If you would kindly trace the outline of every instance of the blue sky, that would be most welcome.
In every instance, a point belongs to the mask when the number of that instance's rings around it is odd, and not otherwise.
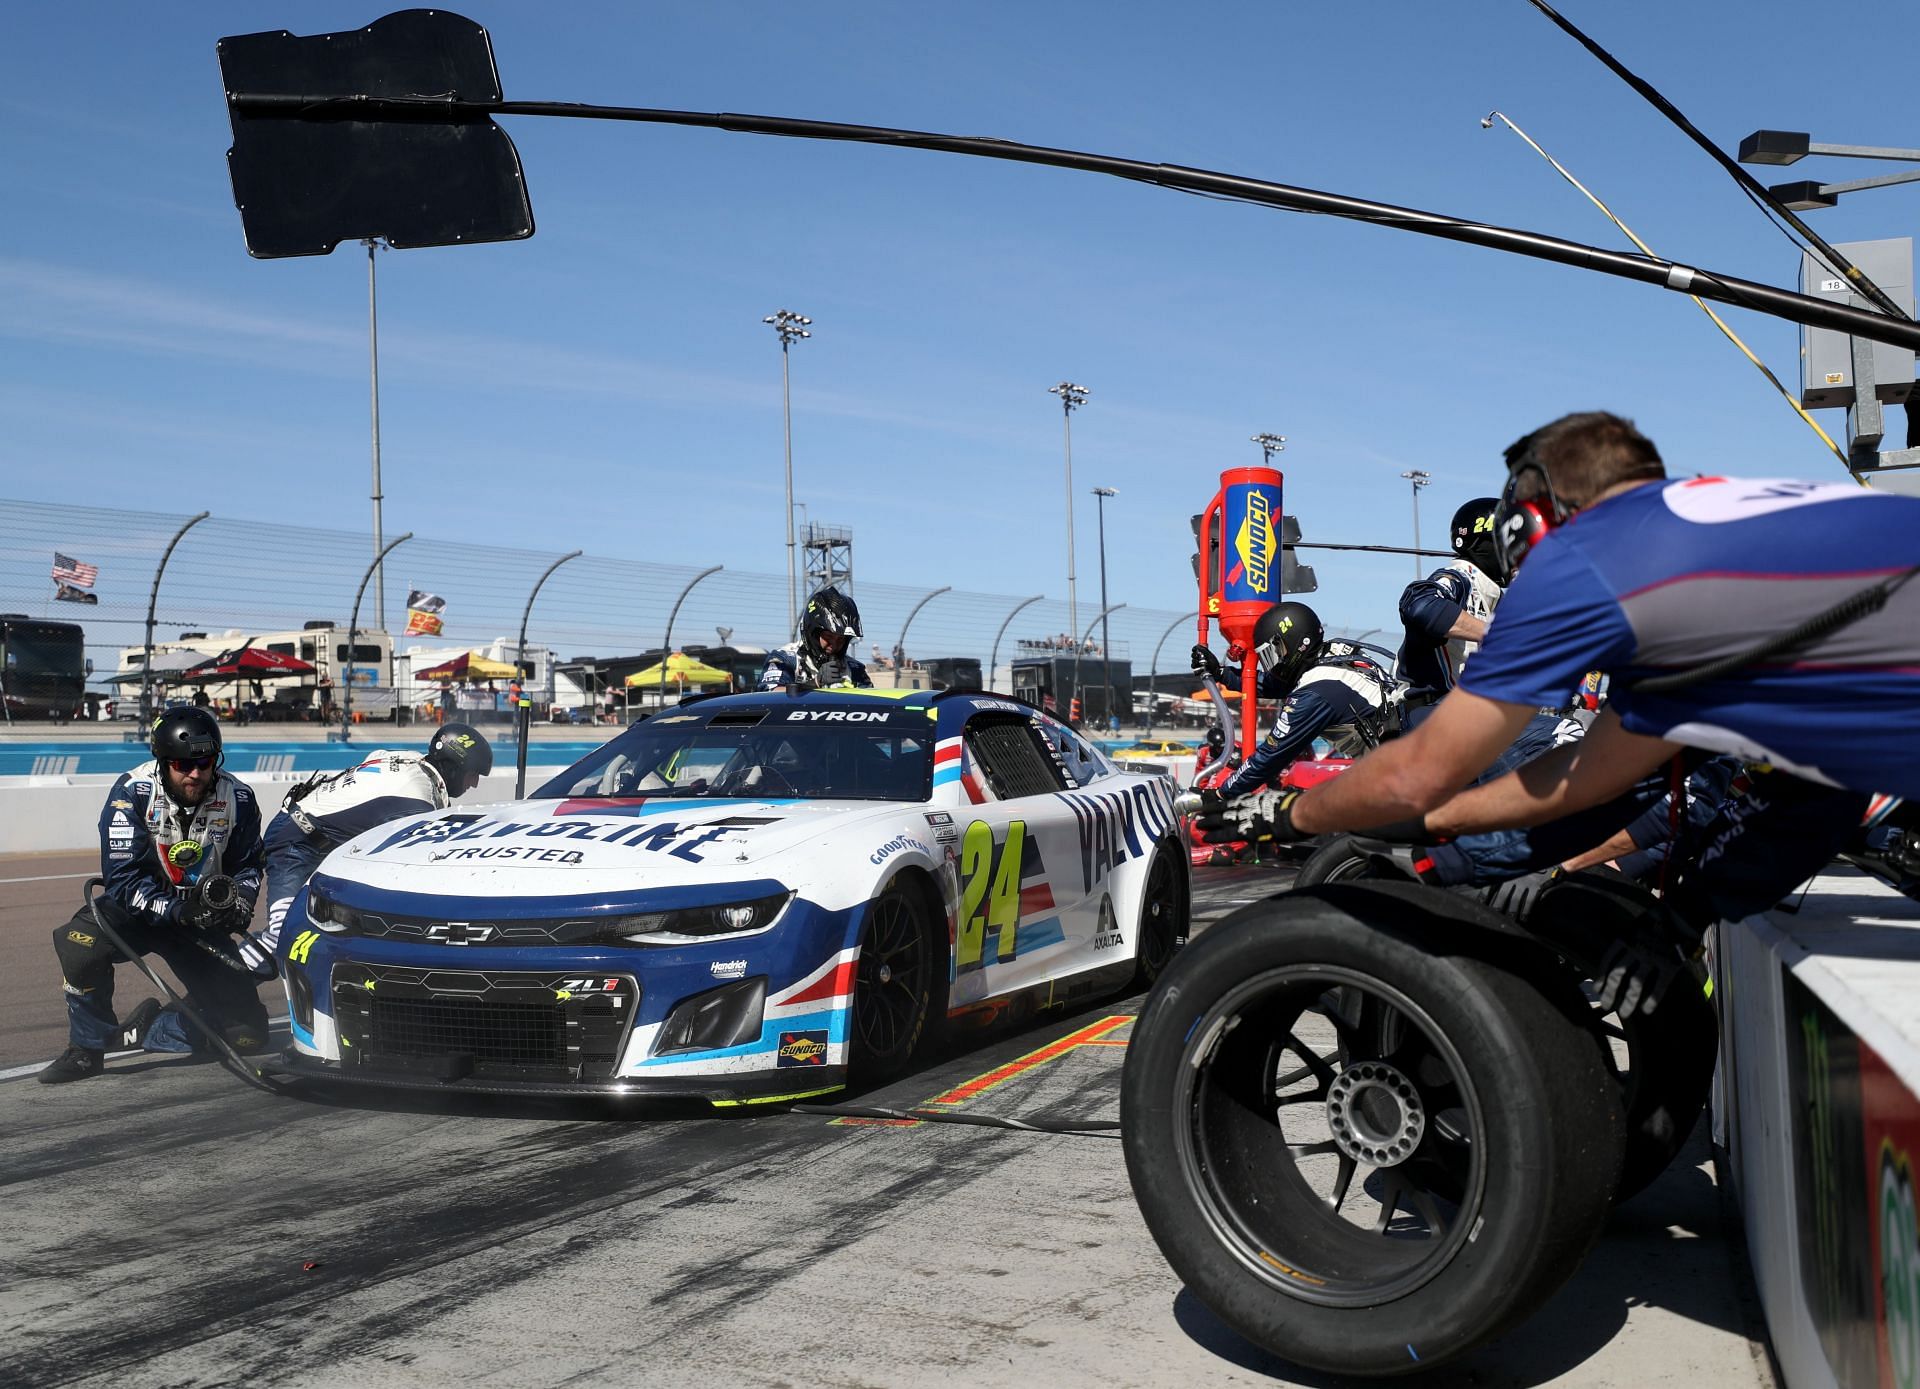
[[[1074,421],[1081,610],[1098,584],[1092,486],[1116,487],[1106,526],[1112,601],[1172,611],[1191,602],[1188,523],[1225,467],[1259,461],[1254,432],[1288,435],[1286,501],[1312,539],[1408,542],[1407,467],[1433,473],[1422,511],[1431,543],[1456,503],[1497,486],[1500,448],[1566,409],[1608,407],[1636,417],[1676,469],[1830,477],[1839,466],[1686,299],[1654,289],[1403,233],[1201,199],[1109,179],[953,156],[659,127],[512,119],[539,227],[529,242],[384,254],[380,264],[387,531],[773,573],[783,571],[780,361],[763,315],[788,306],[817,320],[793,356],[795,492],[814,518],[853,527],[857,573],[883,583],[1065,597],[1060,415],[1045,387],[1066,376],[1093,389]],[[507,96],[786,114],[1000,137],[1227,170],[1616,245],[1619,236],[1511,133],[1478,125],[1497,106],[1571,167],[1664,256],[1790,286],[1799,257],[1704,156],[1524,2],[1210,5],[506,5],[467,0],[460,9],[490,29]],[[378,5],[40,5],[13,14],[0,63],[8,210],[0,251],[0,496],[360,528],[369,525],[364,253],[268,262],[248,258],[228,186],[216,38],[276,26],[307,34],[363,26]],[[1569,0],[1563,8],[1727,146],[1762,125],[1844,143],[1919,144],[1905,93],[1871,77],[1875,22],[1904,37],[1904,7],[1863,4],[1818,30],[1804,6],[1754,0],[1739,7]],[[1354,628],[1386,624],[1410,561],[1317,556],[1323,616]],[[1912,234],[1919,191],[1857,195],[1815,222],[1831,240]],[[1727,317],[1784,380],[1796,380],[1796,329],[1732,310]],[[1812,160],[1783,177],[1859,178],[1888,168]]]

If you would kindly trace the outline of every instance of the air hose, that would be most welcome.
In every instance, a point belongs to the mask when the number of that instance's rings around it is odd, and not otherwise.
[[[142,972],[211,1046],[227,1069],[248,1085],[275,1095],[290,1094],[293,1086],[271,1078],[240,1055],[194,1006],[181,996],[136,952],[130,948],[99,912],[95,888],[104,889],[105,879],[93,876],[83,886],[83,893],[93,920],[101,935]],[[195,934],[195,943],[231,968],[244,968],[213,944]]]

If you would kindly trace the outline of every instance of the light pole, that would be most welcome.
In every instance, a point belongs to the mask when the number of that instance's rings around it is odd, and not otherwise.
[[[1400,476],[1410,481],[1412,490],[1413,514],[1413,547],[1416,552],[1420,549],[1419,495],[1421,490],[1430,483],[1430,474],[1423,470],[1415,469],[1401,472]],[[1417,554],[1413,557],[1416,571],[1416,580],[1421,576],[1421,557]]]
[[[370,369],[372,540],[374,554],[378,557],[384,554],[382,519],[381,445],[379,395],[377,325],[376,251],[389,248],[378,238],[362,239],[368,256]],[[379,629],[385,631],[384,584],[384,567],[376,557],[376,603]]]
[[[1287,437],[1267,432],[1250,436],[1250,440],[1262,448],[1264,465],[1271,466],[1273,455],[1284,450]]]
[[[1097,499],[1100,570],[1101,620],[1103,663],[1103,701],[1110,715],[1112,690],[1111,681],[1110,633],[1106,618],[1108,609],[1104,538],[1104,501],[1117,495],[1117,488],[1097,487],[1092,490]]]
[[[790,379],[790,347],[794,341],[810,338],[809,327],[812,321],[809,317],[783,309],[763,318],[762,322],[774,327],[781,343],[783,375],[783,406],[785,445],[786,547],[787,551],[788,635],[792,636],[797,620],[795,553],[794,507],[792,471]]]
[[[1069,607],[1069,635],[1078,631],[1077,620],[1073,494],[1071,455],[1071,415],[1074,409],[1084,404],[1090,392],[1086,387],[1064,380],[1047,389],[1059,397],[1063,408],[1065,467],[1067,561],[1067,583]],[[1074,688],[1068,699],[1078,697],[1078,650],[1076,646]]]

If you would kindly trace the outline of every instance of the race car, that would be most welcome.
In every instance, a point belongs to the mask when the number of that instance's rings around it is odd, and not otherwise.
[[[720,1105],[790,1101],[897,1074],[948,1023],[1076,1002],[1155,979],[1187,936],[1190,882],[1170,780],[1118,769],[1092,744],[1036,707],[980,692],[836,689],[693,697],[630,728],[520,801],[423,813],[378,826],[331,853],[291,911],[278,948],[294,1037],[287,1068],[341,1082],[521,1093],[583,1092],[699,1097]]]

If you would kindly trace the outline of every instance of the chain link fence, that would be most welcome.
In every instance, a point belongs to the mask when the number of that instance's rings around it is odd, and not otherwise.
[[[701,570],[695,566],[583,553],[558,567],[541,587],[527,626],[528,648],[550,648],[562,663],[585,658],[605,664],[660,651],[673,605],[686,594],[673,624],[673,647],[773,647],[788,640],[785,575],[726,568],[687,588]],[[212,516],[188,529],[165,566],[155,612],[155,642],[175,641],[182,632],[206,633],[213,644],[330,620],[344,642],[358,587],[374,555],[369,534]],[[0,611],[83,624],[95,673],[89,689],[104,690],[125,649],[142,645],[149,592],[166,546],[190,515],[16,501],[0,503]],[[394,650],[476,648],[516,638],[530,592],[559,554],[417,535],[392,550],[384,564],[384,617],[375,577],[360,605],[360,629],[392,633]],[[985,671],[1004,623],[997,656],[1003,670],[1014,657],[1058,656],[1091,626],[1094,645],[1100,641],[1098,596],[1077,606],[1081,633],[1070,634],[1066,601],[954,588],[931,597],[932,588],[859,577],[853,587],[865,627],[861,658],[904,656],[911,663],[973,659]],[[1158,649],[1167,688],[1183,683],[1192,612],[1125,605],[1108,616],[1112,658],[1143,678]],[[51,572],[56,553],[98,568],[91,605],[57,600]],[[404,636],[411,588],[444,597],[444,631],[437,636]],[[1083,680],[1100,680],[1100,653],[1083,648]]]

